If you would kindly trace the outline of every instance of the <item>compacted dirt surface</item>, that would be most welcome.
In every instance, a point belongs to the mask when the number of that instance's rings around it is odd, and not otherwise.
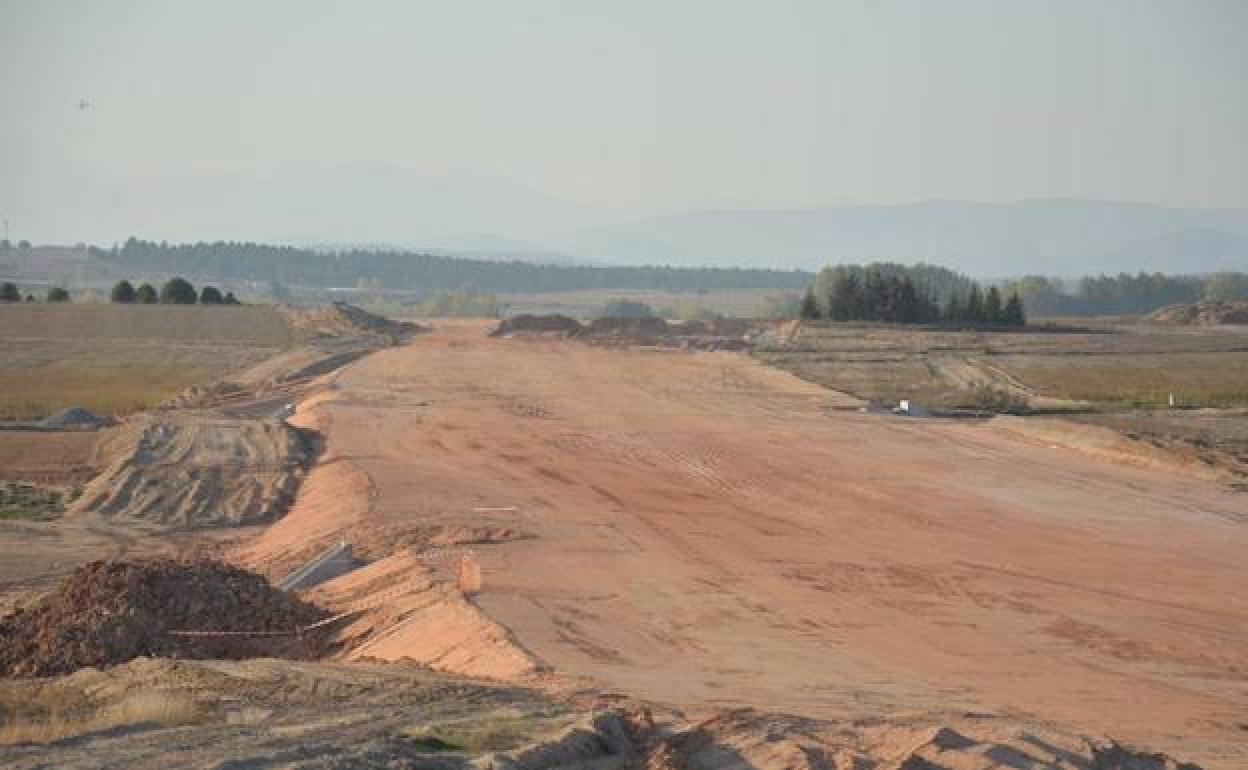
[[[573,340],[489,337],[486,324],[443,322],[435,332],[355,362],[292,420],[321,431],[326,448],[287,516],[231,554],[235,561],[274,577],[338,539],[347,539],[370,565],[315,588],[309,597],[333,611],[360,610],[349,633],[371,659],[412,659],[442,670],[619,692],[698,713],[741,706],[831,720],[907,720],[921,714],[993,715],[1122,740],[1214,768],[1248,767],[1248,495],[1173,468],[1134,465],[990,423],[858,414],[856,401],[734,353],[593,347]],[[466,597],[443,581],[467,558],[481,573]]]

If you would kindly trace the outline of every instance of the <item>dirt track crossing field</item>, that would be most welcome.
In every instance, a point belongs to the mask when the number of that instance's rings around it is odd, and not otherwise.
[[[744,705],[832,719],[937,710],[1020,715],[1139,743],[1221,768],[1248,767],[1248,495],[1177,473],[1132,467],[1012,434],[991,425],[859,415],[850,400],[738,354],[603,349],[561,340],[487,339],[485,325],[442,323],[434,333],[367,357],[340,373],[336,390],[310,408],[327,437],[324,466],[350,483],[316,493],[353,513],[317,519],[319,537],[343,534],[380,556],[408,531],[489,526],[526,536],[471,546],[484,569],[484,590],[473,600],[539,662],[566,678],[686,707]],[[274,554],[317,546],[297,539],[300,502],[253,553]]]

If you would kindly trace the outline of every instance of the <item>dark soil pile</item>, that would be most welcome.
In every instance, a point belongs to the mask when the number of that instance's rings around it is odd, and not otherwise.
[[[497,337],[518,332],[559,333],[573,336],[581,331],[582,325],[575,319],[559,314],[544,315],[522,314],[502,320],[490,336]]]
[[[70,407],[41,421],[41,427],[55,429],[92,428],[98,427],[108,422],[108,420],[96,416],[85,409],[78,407]]]
[[[606,317],[593,320],[586,330],[591,337],[625,337],[635,339],[643,339],[666,336],[670,331],[669,326],[664,319],[653,317],[644,318],[636,317]]]
[[[321,635],[315,632],[274,635],[233,635],[179,636],[169,631],[295,632],[328,616],[326,611],[273,588],[262,576],[214,561],[180,562],[166,559],[142,562],[98,561],[84,566],[65,579],[59,587],[32,606],[17,609],[0,621],[0,676],[49,676],[69,673],[83,667],[113,665],[141,656],[193,658],[312,657],[318,654]]]

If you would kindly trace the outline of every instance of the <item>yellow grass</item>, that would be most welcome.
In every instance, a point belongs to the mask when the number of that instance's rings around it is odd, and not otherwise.
[[[0,308],[0,419],[39,419],[66,407],[80,406],[100,415],[121,414],[147,408],[173,397],[192,384],[203,383],[258,362],[290,345],[294,336],[279,311],[271,308],[235,308],[91,305],[13,305]]]
[[[83,713],[54,710],[42,717],[18,717],[0,725],[0,745],[23,743],[46,743],[77,735],[128,726],[147,725],[171,726],[196,722],[203,714],[189,693],[153,691],[135,693],[127,696],[117,703]]]
[[[1224,353],[1171,353],[1148,355],[1003,357],[999,365],[1043,394],[1079,400],[1147,406],[1164,406],[1172,392],[1181,406],[1206,407],[1228,407],[1248,404],[1248,353],[1228,352]]]

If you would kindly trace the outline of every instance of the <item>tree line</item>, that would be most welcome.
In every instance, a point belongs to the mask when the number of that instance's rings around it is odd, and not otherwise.
[[[118,281],[110,290],[110,301],[119,304],[165,304],[186,305],[199,303],[205,305],[236,305],[241,304],[231,291],[223,293],[217,287],[206,285],[199,291],[186,279],[176,277],[162,284],[159,292],[151,283],[142,283],[137,288],[128,280]],[[0,302],[20,302],[24,299],[17,285],[11,282],[2,282],[0,286]],[[53,303],[71,301],[71,296],[68,290],[62,287],[52,287],[47,290],[45,301]],[[35,302],[34,295],[26,294],[24,302]]]
[[[893,263],[876,263],[864,266],[853,265],[825,268],[807,290],[800,304],[800,316],[806,319],[826,319],[840,321],[873,321],[897,323],[964,323],[1006,326],[1024,326],[1027,320],[1020,296],[1014,291],[1004,298],[999,288],[992,285],[985,290],[977,283],[953,271],[929,265],[919,265],[911,268]]]
[[[164,283],[158,291],[151,283],[142,283],[137,288],[128,280],[117,281],[110,293],[110,300],[115,303],[124,304],[162,304],[189,305],[198,303],[205,305],[236,305],[241,304],[232,292],[223,293],[216,286],[206,285],[197,292],[193,284],[181,277],[175,277]]]
[[[1201,300],[1227,300],[1248,298],[1248,274],[1237,272],[1220,272],[1205,276],[1170,275],[1140,272],[1111,275],[1104,274],[1084,276],[1072,285],[1056,278],[1034,275],[1029,275],[1005,284],[1008,289],[1019,294],[1029,312],[1048,315],[1108,315],[1146,313],[1170,304],[1189,303]]]
[[[219,280],[290,284],[320,288],[354,287],[370,280],[392,289],[455,291],[469,287],[482,292],[533,292],[601,289],[643,289],[686,291],[752,288],[802,289],[813,277],[806,271],[768,269],[574,266],[461,258],[402,251],[349,250],[329,252],[245,242],[156,243],[131,237],[123,244],[107,249],[90,247],[90,256],[126,270],[197,276]]]
[[[0,286],[0,302],[10,303],[15,302],[35,302],[35,297],[31,294],[26,294],[24,298],[16,284],[11,282],[2,282]],[[70,295],[67,289],[60,287],[52,287],[47,290],[44,300],[53,303],[70,301]]]

